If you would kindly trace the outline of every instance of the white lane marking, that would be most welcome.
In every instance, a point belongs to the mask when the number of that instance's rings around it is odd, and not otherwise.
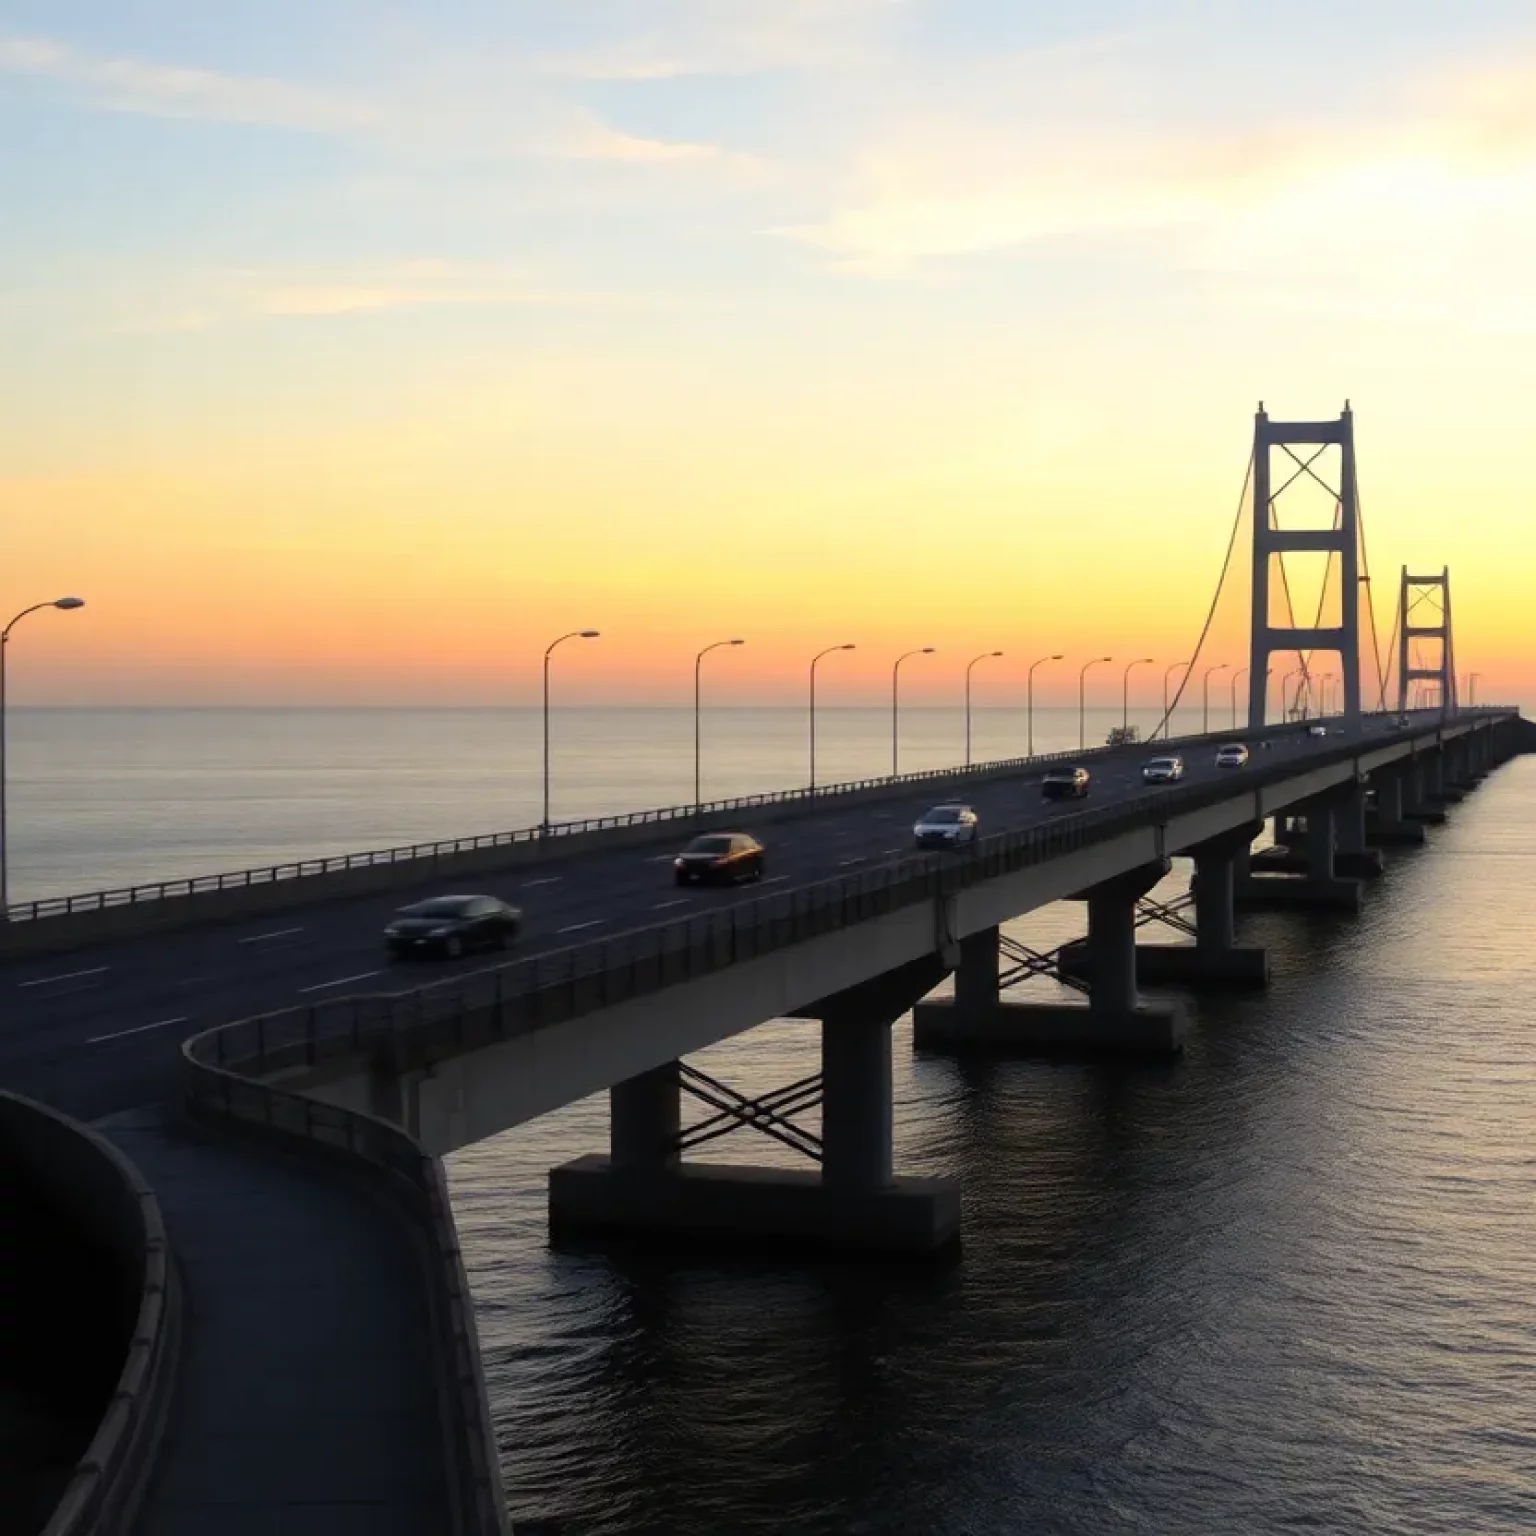
[[[304,994],[318,991],[364,979],[380,974],[379,970],[375,969],[367,972],[355,974],[298,989],[300,994]]]
[[[868,856],[862,855],[847,859],[840,860],[838,867],[846,867],[855,864],[861,863],[866,861]]]
[[[559,882],[564,877],[542,877],[521,884],[517,889],[529,889]]]
[[[689,903],[690,898],[680,898],[678,899],[664,902],[653,905],[652,910],[665,910]]]
[[[86,1043],[99,1043],[187,1022],[186,1016],[179,1016],[95,1037],[90,1037]]]
[[[777,875],[779,876],[769,877],[758,882],[760,885],[764,885],[778,883],[788,880],[788,875]]]
[[[670,862],[675,858],[675,854],[670,853],[654,856],[648,856],[645,861],[653,863]]]
[[[251,944],[284,937],[303,932],[305,928],[302,925],[246,937],[236,940],[240,944]]]
[[[897,854],[905,851],[903,846],[889,848],[881,851],[883,855]]]
[[[599,925],[606,921],[604,917],[569,925],[557,930],[557,935],[561,935],[575,932]]]
[[[18,984],[22,989],[73,980],[105,973],[110,967],[102,966],[43,978],[36,979]]]

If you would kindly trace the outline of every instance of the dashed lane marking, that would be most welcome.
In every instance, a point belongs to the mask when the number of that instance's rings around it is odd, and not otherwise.
[[[787,881],[789,877],[785,874],[764,879],[757,883],[761,885],[768,885]]]
[[[542,877],[521,884],[517,889],[530,889],[559,882],[564,877]]]
[[[102,966],[37,979],[17,984],[23,989],[54,984],[104,974],[110,967]]]
[[[381,973],[376,969],[366,972],[358,973],[297,989],[301,995],[334,987],[369,978]]]
[[[305,928],[302,925],[245,937],[236,941],[240,944],[252,944],[290,936],[303,932]]]
[[[188,1022],[186,1016],[178,1016],[90,1038],[85,1043],[99,1043]]]
[[[557,935],[561,935],[581,931],[601,924],[607,920],[604,918],[599,918],[566,926],[557,930]]]
[[[689,904],[689,898],[679,898],[679,899],[653,904],[652,911],[658,911]]]

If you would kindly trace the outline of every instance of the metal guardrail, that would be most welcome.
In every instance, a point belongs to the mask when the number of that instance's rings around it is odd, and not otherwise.
[[[803,787],[693,805],[672,806],[508,831],[459,837],[309,860],[292,861],[231,872],[158,881],[10,905],[6,920],[19,923],[224,890],[299,881],[345,871],[414,862],[426,865],[443,858],[484,849],[542,843],[558,848],[561,841],[579,835],[645,825],[668,826],[718,814],[799,803],[810,809],[852,794],[942,781],[962,785],[1006,773],[1066,761],[1091,761],[1129,748],[1101,746],[1075,750],[907,774],[855,780],[810,791]],[[1254,733],[1239,729],[1133,744],[1131,750],[1159,745],[1163,751],[1236,737],[1259,739],[1296,730],[1296,722],[1285,722]],[[1475,713],[1498,712],[1499,706],[1478,706]],[[1365,718],[1395,715],[1396,711],[1369,712]],[[1422,715],[1439,716],[1439,711],[1421,711]]]
[[[161,1211],[149,1185],[132,1161],[104,1136],[46,1106],[12,1093],[0,1096],[55,1136],[65,1136],[101,1161],[103,1173],[121,1207],[116,1220],[130,1236],[138,1268],[138,1305],[122,1368],[102,1418],[70,1476],[41,1536],[90,1536],[126,1530],[135,1515],[174,1389],[174,1368],[181,1327],[181,1301]]]
[[[430,1245],[429,1283],[435,1359],[442,1372],[454,1513],[453,1536],[511,1536],[486,1394],[470,1292],[446,1185],[439,1164],[403,1129],[376,1118],[251,1080],[200,1059],[198,1053],[185,1048],[185,1094],[192,1113],[238,1121],[284,1139],[333,1150],[364,1161],[385,1176],[396,1195],[422,1224]]]
[[[186,1042],[188,1055],[222,1069],[256,1073],[350,1058],[387,1045],[397,1065],[421,1065],[429,1058],[411,1048],[431,1035],[451,1051],[470,1049],[563,1021],[593,1007],[609,1006],[862,921],[1042,862],[1176,815],[1228,801],[1240,787],[1235,781],[1176,785],[1111,806],[1092,808],[1031,828],[982,838],[968,854],[920,854],[861,872],[838,876],[696,916],[659,922],[397,992],[342,996],[235,1022]],[[1247,768],[1240,783],[1243,794],[1286,781],[1304,768],[1348,762],[1360,754],[1359,738],[1344,738],[1337,747],[1310,753],[1304,764],[1281,762]],[[1418,734],[1410,728],[1378,739],[1384,746]]]

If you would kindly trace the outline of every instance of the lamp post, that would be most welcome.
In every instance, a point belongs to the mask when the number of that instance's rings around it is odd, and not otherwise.
[[[583,630],[567,633],[557,638],[545,649],[543,665],[543,810],[541,827],[547,829],[550,824],[550,662],[553,653],[559,645],[572,638],[588,639],[600,637],[597,630]]]
[[[1080,672],[1080,751],[1085,748],[1085,682],[1087,672],[1093,665],[1113,661],[1112,657],[1106,656],[1098,658],[1094,658],[1085,663]]]
[[[1203,685],[1203,712],[1202,735],[1209,735],[1209,681],[1212,674],[1218,671],[1226,669],[1230,664],[1222,663],[1208,668],[1204,674]]]
[[[1231,729],[1236,730],[1237,710],[1237,689],[1239,680],[1248,674],[1250,669],[1245,667],[1234,672],[1230,680],[1230,709]]]
[[[850,651],[856,648],[852,643],[830,646],[814,656],[810,664],[809,719],[809,742],[810,750],[809,773],[809,792],[814,797],[816,782],[815,772],[816,766],[816,668],[822,658],[837,651]]]
[[[972,759],[971,702],[971,671],[982,660],[1002,657],[1003,653],[1000,649],[974,657],[967,665],[965,676],[965,766],[969,767]]]
[[[1169,698],[1169,679],[1174,671],[1182,667],[1188,670],[1191,662],[1176,662],[1169,665],[1165,670],[1163,681],[1163,735],[1165,740],[1169,739],[1171,732],[1171,714]]]
[[[1326,673],[1319,677],[1319,703],[1318,712],[1320,718],[1326,718],[1328,712],[1329,694],[1329,687],[1336,674]]]
[[[1476,701],[1476,683],[1481,674],[1471,671],[1468,675],[1468,708],[1474,708]]]
[[[738,638],[711,643],[698,652],[695,659],[694,784],[695,791],[694,806],[696,811],[701,802],[701,665],[704,657],[716,648],[741,646],[746,642]]]
[[[1027,692],[1028,696],[1027,713],[1027,757],[1034,758],[1032,729],[1033,709],[1033,673],[1038,666],[1046,663],[1064,659],[1062,652],[1038,659],[1028,669]]]
[[[84,606],[84,599],[67,595],[55,600],[34,604],[20,611],[0,631],[0,924],[9,919],[7,822],[6,813],[6,650],[12,629],[29,614],[48,608],[70,611]]]
[[[899,656],[893,664],[892,677],[892,777],[898,777],[898,733],[899,711],[898,686],[899,669],[902,662],[914,655],[935,653],[935,647],[929,646],[908,651]]]
[[[1127,664],[1124,670],[1123,681],[1123,695],[1122,732],[1128,731],[1128,715],[1129,679],[1132,669],[1137,665],[1154,663],[1154,658],[1140,658]]]
[[[1282,722],[1289,718],[1290,712],[1290,707],[1287,702],[1288,694],[1288,684],[1291,678],[1300,675],[1301,669],[1293,668],[1284,674],[1282,678],[1281,696]]]

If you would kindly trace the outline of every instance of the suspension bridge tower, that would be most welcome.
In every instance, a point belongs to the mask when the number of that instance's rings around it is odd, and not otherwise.
[[[1347,401],[1340,417],[1334,421],[1272,422],[1261,403],[1256,415],[1253,455],[1253,524],[1252,621],[1249,672],[1249,726],[1257,731],[1266,723],[1270,655],[1275,652],[1298,652],[1303,676],[1310,680],[1310,654],[1319,650],[1339,655],[1345,719],[1357,725],[1361,710],[1360,676],[1358,499],[1352,413]],[[1271,577],[1277,568],[1284,583],[1283,555],[1292,552],[1321,552],[1338,558],[1341,602],[1338,626],[1324,626],[1321,602],[1314,625],[1302,626],[1293,611],[1286,626],[1271,624]],[[1324,487],[1335,500],[1333,527],[1281,529],[1275,504],[1286,489],[1305,476]],[[1339,484],[1333,487],[1314,466],[1333,445],[1338,447]],[[1284,585],[1282,596],[1290,609],[1289,587]],[[1276,488],[1275,467],[1284,475]],[[1303,458],[1297,448],[1314,450]]]
[[[1438,684],[1438,707],[1446,714],[1454,713],[1458,706],[1452,628],[1451,605],[1448,566],[1435,576],[1412,576],[1405,565],[1402,569],[1398,625],[1399,645],[1398,668],[1398,708],[1400,713],[1408,708],[1411,683],[1420,679]],[[1412,640],[1439,641],[1437,667],[1415,667]],[[1429,610],[1428,615],[1417,612],[1426,605]],[[1425,617],[1435,618],[1438,622],[1426,623]]]

